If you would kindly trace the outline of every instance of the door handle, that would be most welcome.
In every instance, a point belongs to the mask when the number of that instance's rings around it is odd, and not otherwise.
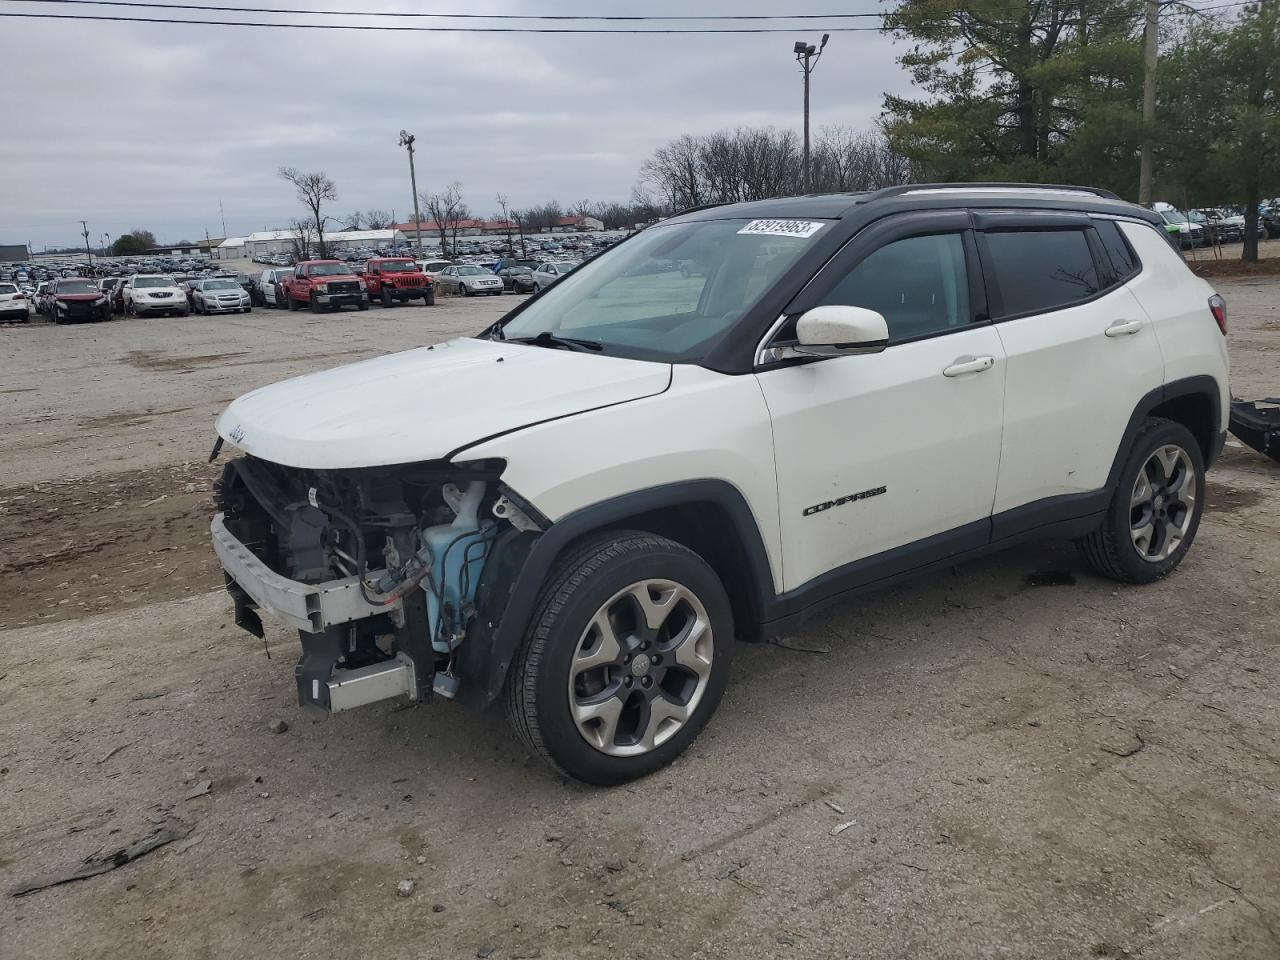
[[[943,375],[950,378],[962,376],[968,374],[983,372],[992,368],[995,363],[995,358],[991,356],[974,357],[969,355],[957,358],[951,365],[943,369]]]
[[[1132,320],[1118,320],[1109,325],[1104,332],[1107,337],[1117,337],[1135,334],[1139,332],[1143,325],[1143,321],[1139,319]]]

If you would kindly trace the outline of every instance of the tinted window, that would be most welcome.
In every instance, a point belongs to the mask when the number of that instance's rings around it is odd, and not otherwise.
[[[859,263],[823,299],[820,303],[866,307],[881,313],[886,319],[891,343],[965,326],[971,319],[963,241],[960,233],[904,238],[880,248]]]
[[[1135,256],[1122,235],[1117,223],[1109,220],[1095,221],[1095,227],[1111,262],[1117,281],[1122,282],[1138,272],[1139,267]]]
[[[1003,316],[1041,312],[1061,307],[1088,298],[1099,291],[1099,279],[1085,233],[1078,230],[1022,231],[986,234],[986,243],[990,256],[994,282],[1000,294]]]

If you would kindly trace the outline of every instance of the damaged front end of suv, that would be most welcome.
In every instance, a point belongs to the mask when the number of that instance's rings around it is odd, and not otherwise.
[[[503,461],[443,462],[347,469],[290,468],[248,455],[229,460],[218,485],[212,535],[235,606],[236,623],[260,638],[264,633],[259,611],[298,629],[303,651],[295,670],[299,703],[335,713],[399,695],[421,702],[434,694],[479,705],[489,699],[487,643],[464,643],[470,635],[489,633],[504,602],[513,565],[518,566],[547,521],[501,482]]]

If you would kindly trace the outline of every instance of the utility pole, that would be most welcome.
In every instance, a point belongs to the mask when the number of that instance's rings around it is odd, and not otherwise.
[[[83,230],[82,234],[85,242],[85,249],[88,260],[88,268],[92,274],[93,268],[93,263],[92,254],[89,241],[89,233],[86,220],[81,221]]]
[[[415,136],[402,129],[399,135],[399,145],[406,147],[408,151],[413,197],[417,254],[422,257],[421,222],[418,193],[416,187],[416,175],[414,157],[414,148]],[[393,224],[393,237],[394,235],[394,222]]]
[[[820,45],[816,47],[803,41],[796,41],[793,51],[803,73],[803,187],[802,192],[807,195],[811,189],[810,154],[810,77],[829,39],[829,34],[823,34]]]
[[[223,207],[223,203],[220,198],[219,202],[220,216],[223,234],[223,240],[228,239],[227,230],[225,220],[225,213]]]
[[[1144,63],[1143,118],[1143,138],[1141,148],[1139,193],[1138,201],[1141,206],[1150,206],[1152,199],[1153,148],[1152,142],[1156,107],[1156,76],[1158,52],[1158,20],[1159,0],[1145,0]]]

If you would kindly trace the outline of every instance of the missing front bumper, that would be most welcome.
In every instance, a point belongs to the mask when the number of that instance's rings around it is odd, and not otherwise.
[[[289,579],[275,572],[227,529],[223,513],[217,513],[210,525],[214,548],[227,574],[253,602],[270,616],[307,633],[319,633],[330,627],[339,626],[380,614],[399,615],[402,609],[402,600],[386,605],[375,605],[366,601],[359,587],[359,578],[355,576],[313,584],[307,584]]]

